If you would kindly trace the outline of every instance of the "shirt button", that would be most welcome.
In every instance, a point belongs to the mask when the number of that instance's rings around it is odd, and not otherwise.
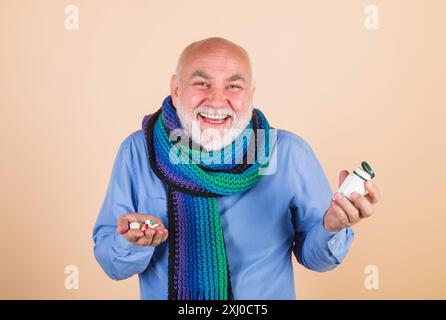
[[[333,239],[329,241],[331,245],[332,243],[332,245],[335,244],[336,241],[337,240]]]

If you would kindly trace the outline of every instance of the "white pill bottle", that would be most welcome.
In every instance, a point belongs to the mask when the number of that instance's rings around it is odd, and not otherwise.
[[[361,164],[362,168],[358,168],[354,169],[352,173],[349,174],[338,189],[337,192],[341,193],[346,197],[351,200],[350,196],[352,192],[357,192],[363,196],[366,192],[364,183],[369,180],[374,178],[375,174],[371,167],[367,162],[363,161]]]

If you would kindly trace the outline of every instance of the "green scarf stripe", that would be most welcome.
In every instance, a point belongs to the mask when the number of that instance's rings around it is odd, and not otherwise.
[[[258,175],[259,166],[251,165],[243,174],[243,178],[231,173],[221,172],[206,172],[196,164],[190,161],[187,150],[189,150],[186,146],[184,152],[180,152],[180,163],[174,165],[181,167],[179,170],[187,173],[195,179],[200,179],[196,182],[201,185],[205,185],[207,189],[212,190],[218,193],[222,191],[225,194],[232,194],[235,192],[239,192],[254,185],[258,181],[261,176]],[[169,137],[164,125],[160,125],[161,132],[165,141],[169,141]],[[170,151],[166,149],[164,151],[167,158],[169,157]]]
[[[214,227],[216,231],[217,229],[216,236],[217,253],[218,265],[218,279],[220,291],[219,293],[221,299],[227,300],[227,267],[226,263],[227,259],[224,245],[222,228],[221,226],[219,213],[217,207],[217,202],[215,198],[213,198],[211,204],[211,211],[215,218],[214,219],[215,224]]]

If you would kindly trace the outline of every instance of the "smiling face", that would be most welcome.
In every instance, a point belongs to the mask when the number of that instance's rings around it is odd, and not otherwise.
[[[178,61],[177,74],[172,76],[171,83],[171,97],[182,126],[195,142],[200,144],[207,150],[218,150],[232,143],[246,127],[252,117],[252,100],[254,89],[249,58],[243,49],[231,42],[220,38],[211,38],[193,44],[186,48]]]

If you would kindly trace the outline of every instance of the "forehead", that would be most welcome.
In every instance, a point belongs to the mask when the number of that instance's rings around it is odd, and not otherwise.
[[[239,50],[233,49],[224,49],[204,50],[196,49],[188,53],[183,60],[182,75],[184,77],[189,77],[190,75],[198,70],[206,72],[209,76],[214,77],[224,76],[229,77],[235,74],[240,74],[248,78],[250,75],[250,68],[248,59],[244,53]]]

